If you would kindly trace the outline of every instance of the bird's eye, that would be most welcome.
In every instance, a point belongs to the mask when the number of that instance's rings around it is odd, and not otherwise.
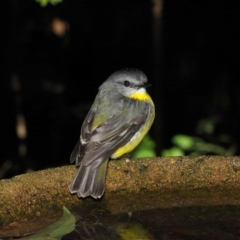
[[[130,82],[126,80],[124,82],[124,86],[128,87],[130,84]]]

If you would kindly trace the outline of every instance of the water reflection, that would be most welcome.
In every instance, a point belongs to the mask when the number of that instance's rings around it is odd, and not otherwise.
[[[94,223],[89,221],[90,212],[82,219],[77,223],[75,231],[63,238],[63,240],[78,239],[89,239],[96,240],[109,239],[113,240],[124,239],[151,239],[174,240],[180,239],[193,240],[217,239],[222,240],[240,239],[240,206],[213,206],[209,207],[199,206],[196,207],[179,207],[168,209],[161,209],[146,211],[133,212],[131,217],[129,219],[129,214],[113,215],[105,213],[101,213],[101,209],[98,214],[96,214],[97,210],[94,210],[94,215],[99,217],[97,218]],[[84,222],[84,219],[88,219],[88,222]]]

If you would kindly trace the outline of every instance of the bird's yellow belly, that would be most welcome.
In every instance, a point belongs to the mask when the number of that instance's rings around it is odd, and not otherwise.
[[[135,134],[131,139],[125,146],[121,147],[114,152],[111,157],[111,158],[116,159],[114,158],[118,158],[127,153],[131,152],[141,141],[145,134],[139,133],[139,132]]]
[[[148,118],[144,126],[137,132],[135,134],[130,140],[127,144],[122,147],[121,147],[114,152],[111,157],[112,159],[118,158],[127,153],[131,152],[141,141],[150,128],[154,119],[154,114],[149,120]]]

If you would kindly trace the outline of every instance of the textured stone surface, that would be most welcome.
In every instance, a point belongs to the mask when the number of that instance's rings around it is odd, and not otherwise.
[[[68,190],[68,186],[76,171],[75,166],[67,166],[39,171],[17,176],[11,179],[0,181],[0,224],[4,225],[20,219],[34,219],[58,217],[62,215],[62,207],[66,206],[70,211],[79,208],[87,208],[93,204],[97,204],[114,214],[126,212],[141,211],[155,209],[168,208],[176,206],[180,207],[187,206],[236,205],[240,205],[240,157],[208,156],[199,156],[197,157],[173,157],[155,158],[132,160],[128,166],[124,160],[116,160],[110,161],[108,170],[105,194],[101,200],[94,200],[90,198],[84,199],[80,199],[75,195],[71,195]]]

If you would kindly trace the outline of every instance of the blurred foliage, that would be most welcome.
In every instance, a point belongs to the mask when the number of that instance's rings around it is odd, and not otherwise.
[[[156,155],[156,153],[155,148],[156,144],[150,136],[149,134],[146,134],[142,141],[141,142],[130,154],[131,157],[134,158],[140,158],[151,157],[155,157]]]
[[[62,2],[62,0],[34,0],[37,2],[42,6],[40,7],[45,7],[49,4],[55,5]]]
[[[205,119],[199,120],[196,129],[196,136],[192,136],[183,134],[177,134],[172,137],[172,142],[173,146],[167,149],[163,149],[161,156],[173,156],[196,155],[228,155],[233,155],[236,151],[234,142],[230,136],[226,134],[217,134],[216,129],[217,125],[221,123],[220,117],[213,116]],[[135,158],[154,157],[157,155],[155,150],[156,144],[148,133],[143,139],[141,143],[131,152],[130,157]]]
[[[233,155],[235,152],[235,145],[232,140],[231,137],[225,134],[216,134],[216,125],[221,122],[216,116],[205,119],[199,121],[197,126],[196,131],[199,136],[198,137],[181,134],[176,134],[178,135],[173,136],[172,141],[173,146],[171,148],[163,150],[161,156],[173,156],[196,155],[210,155],[208,154],[217,155]]]

